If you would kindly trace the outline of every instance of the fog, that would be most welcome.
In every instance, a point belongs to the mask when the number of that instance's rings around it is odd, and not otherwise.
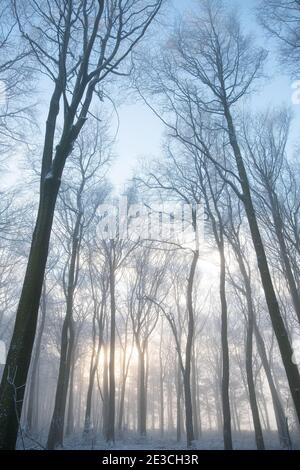
[[[300,104],[299,45],[300,10],[298,1],[252,2],[209,0],[182,2],[163,0],[85,0],[46,2],[0,0],[0,167],[1,171],[0,228],[0,450],[210,449],[299,449],[300,415],[300,277],[299,108]]]

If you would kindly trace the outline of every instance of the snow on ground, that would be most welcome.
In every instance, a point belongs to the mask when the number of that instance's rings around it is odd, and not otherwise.
[[[64,445],[64,450],[182,450],[186,449],[185,442],[177,443],[175,439],[167,437],[163,440],[154,435],[150,435],[145,438],[141,438],[133,433],[129,433],[121,439],[117,439],[114,446],[109,446],[102,437],[98,435],[94,439],[84,440],[81,433],[66,439]],[[223,450],[223,444],[222,436],[216,433],[212,434],[204,434],[202,438],[195,442],[194,448],[198,450]],[[234,449],[239,450],[256,450],[254,437],[253,433],[245,432],[233,435]],[[280,449],[277,434],[274,432],[269,432],[264,434],[266,449],[273,450]],[[292,436],[293,444],[293,448],[299,450],[300,446],[299,437]],[[38,448],[34,443],[25,439],[25,448]],[[19,444],[19,449],[23,446]]]

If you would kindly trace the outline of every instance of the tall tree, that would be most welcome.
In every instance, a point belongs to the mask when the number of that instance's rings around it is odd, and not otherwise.
[[[107,81],[108,77],[115,73],[122,74],[121,66],[144,35],[161,7],[162,0],[151,2],[146,0],[109,2],[102,0],[60,0],[54,3],[30,1],[26,3],[14,0],[14,9],[21,34],[27,42],[36,59],[37,66],[43,74],[47,75],[53,85],[53,92],[50,100],[46,125],[41,171],[39,208],[24,282],[17,313],[14,331],[1,384],[0,403],[2,411],[0,421],[0,448],[11,449],[15,447],[18,429],[18,417],[21,413],[24,393],[35,335],[41,292],[47,257],[55,207],[66,161],[87,119],[94,95],[103,97],[102,88]],[[14,394],[18,389],[17,412]]]
[[[107,190],[104,186],[102,193],[100,187],[103,180],[106,166],[109,161],[110,154],[105,147],[104,128],[100,128],[97,121],[93,131],[91,126],[83,130],[75,145],[71,161],[73,165],[69,169],[69,174],[65,184],[65,189],[60,196],[61,205],[60,210],[62,214],[63,226],[62,232],[68,233],[69,238],[66,243],[67,261],[63,275],[63,284],[66,303],[66,313],[62,329],[60,365],[53,416],[51,422],[47,444],[48,449],[52,449],[59,445],[63,445],[64,421],[71,367],[74,349],[75,330],[74,325],[74,306],[76,291],[80,278],[81,253],[84,236],[93,220],[97,208],[104,200],[107,194]],[[97,185],[96,191],[92,188]]]
[[[300,377],[298,369],[292,360],[293,352],[285,323],[282,316],[271,273],[253,199],[253,194],[243,154],[239,130],[239,118],[237,106],[250,91],[256,79],[260,77],[264,60],[266,55],[265,51],[255,48],[250,37],[243,34],[239,21],[234,14],[226,14],[222,1],[216,0],[205,0],[200,7],[199,15],[187,18],[170,38],[168,49],[161,53],[162,59],[157,58],[156,65],[152,62],[152,68],[147,68],[147,72],[152,74],[152,83],[146,82],[149,88],[162,98],[163,104],[161,113],[151,106],[169,128],[172,135],[188,148],[194,147],[205,154],[218,169],[224,180],[228,184],[243,203],[250,230],[268,310],[279,347],[298,418],[300,422]],[[207,142],[217,138],[224,133],[224,147],[217,159],[207,151]],[[141,84],[137,78],[139,91],[143,95],[146,91]],[[209,128],[209,140],[205,137]]]

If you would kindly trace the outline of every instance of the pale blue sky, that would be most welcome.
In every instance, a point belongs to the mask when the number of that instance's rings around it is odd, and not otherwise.
[[[157,117],[142,103],[131,105],[124,105],[119,108],[120,126],[116,148],[117,159],[113,166],[111,173],[111,177],[114,184],[122,188],[123,184],[130,177],[137,166],[139,160],[143,157],[149,158],[159,156],[161,149],[161,145],[163,134],[163,126]],[[255,108],[262,110],[271,105],[279,106],[283,104],[288,106],[291,105],[291,85],[292,81],[288,76],[284,76],[277,63],[273,54],[270,55],[271,59],[267,72],[270,77],[263,86],[257,96],[253,101]],[[271,41],[266,40],[264,33],[256,23],[254,8],[258,5],[258,0],[227,0],[228,5],[232,6],[240,11],[242,21],[246,29],[253,32],[259,41],[261,37],[264,46],[270,50],[272,47]],[[300,125],[300,105],[296,106],[292,104],[292,108],[295,114],[295,120],[293,128],[293,135],[298,137]],[[196,2],[202,0],[173,0],[174,7],[181,11],[191,6]]]
[[[124,104],[118,108],[118,112],[120,120],[120,126],[114,153],[117,157],[110,172],[111,181],[118,189],[122,189],[126,181],[131,177],[141,158],[151,159],[160,156],[164,129],[163,125],[147,106],[139,102],[133,104]],[[275,59],[275,54],[273,52],[267,72],[272,77],[268,79],[257,96],[252,100],[256,109],[263,109],[271,105],[291,105],[293,110],[295,115],[293,130],[294,140],[298,139],[300,124],[300,105],[296,106],[291,104],[292,91],[291,87],[292,81],[288,76],[284,76]],[[257,39],[268,49],[272,49],[272,43],[266,40],[264,33],[257,24],[254,9],[260,0],[227,0],[228,5],[240,11],[242,21],[246,30],[252,31]],[[176,15],[176,11],[183,11],[201,0],[168,0],[174,4],[171,8],[172,14],[167,15],[171,24]],[[43,103],[40,107],[40,117],[39,122],[44,123],[46,119],[46,112],[49,99],[49,87],[41,85],[41,92],[40,97]],[[7,183],[12,182],[21,177],[20,173],[16,168],[16,156],[11,163],[11,173],[5,177]],[[41,132],[44,132],[44,125],[41,125]]]

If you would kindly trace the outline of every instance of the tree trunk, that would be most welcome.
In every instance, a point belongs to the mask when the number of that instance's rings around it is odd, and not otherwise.
[[[119,410],[118,419],[118,432],[120,433],[122,432],[123,424],[124,410],[125,400],[126,380],[127,377],[124,375],[123,377],[121,389],[120,398]]]
[[[121,433],[123,426],[124,413],[125,401],[125,396],[126,386],[129,369],[131,354],[129,359],[126,364],[127,339],[127,337],[126,336],[125,346],[123,355],[122,374],[122,384],[121,389],[119,406],[118,423],[118,432]],[[126,327],[127,329],[127,325],[126,323]]]
[[[294,307],[299,322],[300,324],[300,298],[297,286],[292,269],[286,245],[284,234],[284,228],[279,206],[277,195],[272,192],[271,188],[267,188],[269,196],[271,208],[275,229],[276,234],[279,244],[281,261],[291,296]]]
[[[182,386],[182,379],[180,367],[179,362],[177,365],[177,405],[177,442],[181,442],[182,430],[182,413],[181,406]]]
[[[109,395],[108,374],[108,354],[107,347],[105,344],[104,349],[104,357],[103,378],[103,401],[102,406],[103,428],[103,434],[106,438],[107,437],[108,433],[108,417]]]
[[[194,431],[195,439],[198,440],[199,438],[199,425],[198,412],[199,414],[197,399],[197,378],[196,365],[194,349],[193,347],[192,362],[192,399],[193,417]]]
[[[40,356],[42,339],[45,324],[47,304],[46,293],[46,285],[44,281],[43,289],[41,305],[41,319],[38,334],[36,340],[34,355],[32,363],[32,370],[30,382],[30,386],[28,396],[28,405],[26,421],[26,425],[29,432],[33,432],[34,428],[34,424],[37,420],[38,407],[39,397],[37,391],[38,372]]]
[[[235,158],[241,183],[243,194],[243,201],[249,225],[257,260],[267,304],[272,324],[277,340],[290,388],[299,422],[300,422],[300,375],[297,367],[292,360],[293,352],[286,329],[284,322],[282,318],[278,302],[274,288],[264,247],[262,240],[252,199],[250,187],[248,178],[239,146],[231,114],[226,102],[224,106],[225,117],[227,122],[230,142]]]
[[[267,379],[268,383],[271,393],[274,411],[277,425],[278,433],[280,444],[284,447],[291,448],[291,443],[285,415],[282,405],[281,400],[277,391],[273,378],[266,351],[263,339],[261,335],[255,320],[254,318],[254,332],[256,340],[257,347]]]
[[[191,386],[191,365],[192,353],[194,330],[194,322],[193,299],[193,288],[196,269],[199,257],[199,252],[197,249],[194,253],[188,280],[187,295],[188,324],[188,331],[186,349],[185,367],[183,376],[184,386],[185,401],[186,423],[187,447],[191,447],[194,440],[193,413],[192,405]]]
[[[102,343],[103,331],[100,331],[103,324],[99,318],[98,322],[99,326],[99,341],[96,347],[96,317],[97,313],[97,309],[94,313],[93,324],[93,351],[91,359],[90,368],[88,388],[87,394],[86,405],[85,417],[84,428],[84,437],[88,436],[90,432],[92,423],[91,419],[92,413],[92,399],[95,380]],[[101,311],[100,318],[104,317],[103,316],[104,304],[104,299],[102,299]]]
[[[253,376],[252,358],[253,354],[253,312],[250,312],[248,308],[248,323],[247,327],[246,350],[246,370],[250,404],[252,415],[255,434],[256,445],[258,450],[263,450],[265,449],[263,436],[261,424],[259,415],[259,411],[256,398],[255,386]]]
[[[91,418],[92,414],[92,396],[93,390],[96,371],[97,365],[93,364],[90,371],[88,389],[87,393],[86,408],[85,416],[84,431],[84,437],[88,436],[91,430],[92,426],[92,422]]]
[[[64,428],[65,414],[70,373],[72,350],[73,349],[74,333],[73,320],[68,316],[66,316],[62,331],[61,350],[60,365],[55,399],[55,403],[47,443],[47,449],[51,450],[58,446],[63,446]]]
[[[144,350],[139,350],[139,383],[138,390],[139,394],[138,401],[138,431],[141,436],[146,437],[146,422],[147,412],[146,408],[147,404],[146,393],[146,386],[145,363],[145,354]]]
[[[222,354],[222,396],[223,418],[223,430],[224,446],[225,450],[232,450],[233,446],[232,445],[231,418],[229,394],[229,375],[230,371],[229,366],[229,357],[228,334],[228,318],[226,294],[225,288],[226,274],[226,270],[224,250],[224,246],[222,242],[219,247],[220,263],[220,288],[221,310],[221,332]]]
[[[106,438],[107,442],[115,443],[115,340],[116,318],[115,288],[115,274],[114,267],[111,266],[110,269],[110,303],[111,307],[110,336],[110,348],[109,371],[109,390],[108,413],[107,434]]]
[[[247,321],[246,348],[246,371],[250,405],[252,415],[256,444],[258,450],[264,450],[265,448],[261,423],[260,420],[258,404],[257,403],[255,387],[253,375],[253,367],[252,363],[253,359],[253,337],[255,316],[252,298],[252,290],[249,277],[246,268],[242,254],[238,246],[236,249],[236,255],[240,270],[243,277],[247,304],[247,312],[248,316]]]
[[[11,450],[15,448],[25,389],[35,336],[42,288],[47,260],[55,207],[60,184],[60,178],[50,178],[43,181],[39,209],[22,290],[17,311],[14,330],[1,383],[0,398],[0,449]]]
[[[164,374],[163,365],[162,350],[162,346],[163,328],[161,328],[160,346],[159,353],[159,373],[160,399],[160,406],[159,408],[160,412],[159,416],[160,428],[160,437],[163,438],[164,436]]]
[[[74,385],[75,365],[75,361],[74,354],[72,355],[71,366],[70,378],[69,393],[68,405],[67,414],[66,435],[67,436],[69,436],[73,434],[74,430]]]
[[[61,351],[58,380],[53,414],[50,427],[47,444],[47,449],[53,449],[58,445],[63,446],[63,442],[65,415],[70,374],[73,355],[74,341],[75,337],[74,330],[73,309],[74,299],[74,293],[76,284],[77,272],[79,268],[77,262],[80,245],[80,229],[82,216],[82,212],[79,210],[75,225],[72,240],[72,247],[69,271],[68,276],[68,283],[66,299],[67,303],[66,310],[66,314],[63,325],[61,343]]]

